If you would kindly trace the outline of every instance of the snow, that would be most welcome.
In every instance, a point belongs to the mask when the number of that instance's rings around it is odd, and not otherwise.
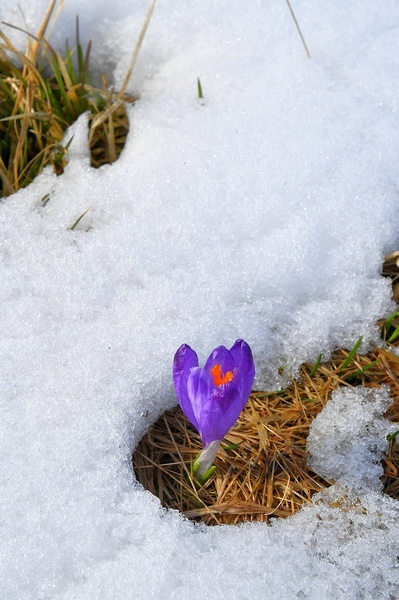
[[[378,4],[370,0],[292,3],[312,55],[308,60],[284,1],[242,3],[237,0],[158,1],[130,87],[141,99],[130,111],[131,133],[119,162],[95,171],[89,166],[85,115],[75,124],[67,171],[58,179],[49,170],[1,205],[0,263],[1,273],[1,492],[0,596],[9,600],[129,599],[300,598],[396,598],[398,585],[399,519],[398,503],[380,493],[377,459],[391,426],[382,417],[388,398],[386,392],[338,392],[315,422],[311,437],[311,452],[316,470],[336,477],[337,483],[290,519],[235,527],[197,527],[175,512],[162,509],[158,500],[136,483],[131,464],[132,452],[141,437],[163,411],[176,403],[171,381],[171,364],[174,352],[184,341],[197,350],[202,361],[213,347],[242,337],[251,344],[257,367],[256,387],[270,389],[284,384],[304,361],[352,344],[363,334],[363,349],[378,336],[374,321],[392,310],[390,283],[380,276],[383,254],[397,249],[398,188],[397,157],[399,146],[397,122],[399,42],[399,8],[394,0]],[[122,80],[149,3],[137,0],[86,2],[67,0],[50,40],[57,48],[74,35],[74,16],[79,13],[83,40],[93,37],[93,65],[117,84]],[[2,0],[0,19],[37,31],[47,0],[20,1],[26,24],[13,0]],[[357,463],[342,468],[347,440],[359,448]],[[88,207],[92,207],[74,232],[69,227]],[[22,49],[23,34],[6,29]],[[197,98],[197,76],[201,78],[204,100]],[[49,202],[43,207],[40,199],[49,192]]]
[[[312,422],[308,438],[307,449],[310,458],[309,463],[318,474],[351,487],[355,490],[370,489],[382,490],[380,479],[384,474],[380,458],[388,449],[387,435],[394,432],[392,424],[381,416],[391,403],[388,390],[344,389],[332,393],[332,398],[321,413]]]

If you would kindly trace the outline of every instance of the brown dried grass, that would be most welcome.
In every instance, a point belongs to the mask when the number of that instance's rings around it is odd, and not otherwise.
[[[71,138],[63,145],[63,140],[66,130],[81,115],[89,111],[88,140],[92,167],[98,168],[116,161],[123,150],[129,130],[129,123],[127,106],[138,99],[126,92],[129,81],[155,5],[156,0],[152,0],[138,38],[123,84],[117,93],[102,76],[102,87],[98,88],[90,83],[90,62],[91,40],[84,51],[79,40],[79,19],[76,20],[76,45],[71,50],[67,42],[64,55],[55,51],[45,37],[47,29],[51,28],[50,17],[55,13],[54,24],[64,1],[49,0],[42,22],[36,35],[27,33],[27,47],[25,53],[19,51],[5,34],[0,32],[0,198],[8,196],[29,185],[47,165],[52,165],[54,172],[58,175],[62,174],[67,163],[67,153]],[[19,29],[11,24],[5,24],[9,27]]]
[[[224,524],[235,524],[245,521],[268,521],[272,517],[287,517],[299,510],[303,504],[311,501],[313,495],[333,483],[315,474],[307,465],[306,442],[310,425],[328,401],[334,389],[362,385],[368,387],[390,386],[393,403],[385,415],[393,421],[399,421],[399,358],[387,348],[374,348],[365,355],[355,354],[347,367],[343,367],[349,353],[343,349],[334,352],[329,361],[319,364],[314,374],[314,365],[307,363],[302,365],[299,376],[284,390],[277,392],[253,392],[237,423],[225,437],[215,461],[216,471],[202,487],[192,476],[191,465],[201,449],[200,437],[178,407],[165,412],[139,443],[133,456],[133,465],[138,481],[161,500],[163,506],[178,510],[189,518],[209,525]],[[384,492],[399,500],[399,445],[392,439],[387,455],[382,462],[384,467]],[[384,267],[384,274],[391,276],[394,284],[399,274],[399,267],[394,268],[388,259]],[[391,332],[385,332],[382,320],[379,324],[387,340]],[[399,346],[399,337],[392,345]],[[393,329],[399,324],[392,322]]]

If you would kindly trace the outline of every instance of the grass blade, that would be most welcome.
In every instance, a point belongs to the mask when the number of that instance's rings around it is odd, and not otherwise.
[[[137,42],[131,59],[130,64],[123,83],[121,89],[118,94],[118,98],[122,98],[122,97],[125,92],[137,59],[138,54],[146,32],[150,21],[152,16],[153,11],[155,7],[156,0],[152,0],[151,4],[148,11],[144,22],[140,32],[139,37]]]
[[[79,223],[83,218],[92,208],[92,206],[89,206],[79,217],[70,228],[71,231],[75,230],[75,229]]]
[[[70,228],[71,231],[75,230],[75,229],[79,223],[83,218],[92,208],[92,206],[89,206],[78,218],[73,224]]]
[[[394,321],[396,319],[399,317],[399,312],[395,312],[388,316],[383,325],[381,331],[381,336],[385,341],[388,334],[389,329],[391,328]]]
[[[199,78],[197,78],[197,83],[198,95],[199,99],[203,99],[203,93],[201,83]]]
[[[306,53],[309,59],[311,58],[311,55],[305,40],[294,12],[291,5],[290,0],[286,0],[286,2],[290,12],[293,19],[299,35],[300,37]]]
[[[378,363],[378,360],[376,360],[371,362],[361,369],[360,369],[356,371],[345,379],[346,383],[352,381],[356,379],[361,375],[374,366]]]
[[[362,341],[362,336],[360,336],[356,342],[352,349],[349,353],[347,357],[341,366],[339,370],[340,373],[347,368],[350,363],[355,355]]]
[[[319,355],[310,373],[310,377],[314,377],[315,374],[321,362],[323,354],[319,354]]]

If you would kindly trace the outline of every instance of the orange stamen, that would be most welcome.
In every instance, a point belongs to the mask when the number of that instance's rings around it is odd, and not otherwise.
[[[213,377],[215,386],[219,386],[223,384],[225,384],[231,381],[232,381],[234,376],[232,371],[228,371],[225,373],[222,372],[221,367],[219,364],[215,364],[210,370],[210,372]]]

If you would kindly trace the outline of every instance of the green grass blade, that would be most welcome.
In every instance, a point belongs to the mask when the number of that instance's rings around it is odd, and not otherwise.
[[[201,83],[199,78],[197,78],[197,83],[198,95],[199,99],[203,99],[203,93]]]
[[[59,95],[64,107],[64,109],[68,109],[69,103],[63,78],[59,65],[58,61],[56,56],[51,56],[50,60],[54,75],[55,78],[58,85],[58,89]],[[55,93],[55,88],[53,88],[53,89]]]
[[[378,360],[374,360],[364,367],[363,368],[356,371],[345,379],[345,381],[349,382],[354,380],[358,378],[361,375],[374,366],[378,363]]]
[[[345,360],[340,369],[339,372],[341,372],[346,369],[352,360],[356,353],[362,341],[363,336],[360,336]]]
[[[310,377],[314,377],[315,374],[321,362],[323,355],[324,354],[319,354],[319,355],[310,373]]]
[[[399,326],[398,326],[393,333],[389,338],[387,341],[387,342],[391,344],[392,343],[398,338],[399,334]]]
[[[76,44],[77,52],[78,68],[79,80],[82,81],[82,76],[84,65],[83,51],[80,42],[79,20],[78,14],[76,17]]]
[[[81,72],[80,73],[80,81],[83,87],[85,85],[90,85],[90,80],[89,65],[90,55],[92,44],[92,40],[90,39],[87,46],[83,64],[83,68]]]
[[[382,339],[386,339],[388,332],[391,327],[394,320],[399,317],[399,312],[395,312],[388,316],[383,325],[381,329],[381,335]]]
[[[65,62],[67,71],[71,81],[72,85],[76,85],[78,82],[78,78],[77,78],[74,66],[73,67],[72,51],[70,50],[68,40],[66,41]]]
[[[236,450],[243,442],[244,444],[244,440],[243,440],[239,442],[234,444],[229,444],[223,445],[221,446],[223,450],[227,451],[230,450]]]

